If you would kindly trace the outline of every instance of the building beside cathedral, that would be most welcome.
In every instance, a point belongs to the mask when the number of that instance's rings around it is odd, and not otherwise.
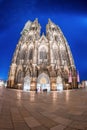
[[[34,22],[29,21],[26,23],[21,33],[21,36],[17,45],[13,56],[12,61],[10,68],[8,79],[8,87],[13,88],[18,88],[26,90],[36,90],[36,87],[39,91],[40,89],[44,90],[47,89],[47,91],[54,90],[66,89],[71,88],[77,88],[77,77],[76,68],[74,62],[69,45],[60,28],[49,19],[48,23],[46,26],[46,37],[44,34],[40,35],[41,29],[41,27],[36,18]]]

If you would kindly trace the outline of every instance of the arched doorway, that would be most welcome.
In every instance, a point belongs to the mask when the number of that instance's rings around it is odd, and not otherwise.
[[[27,75],[24,79],[24,85],[23,90],[28,91],[30,91],[30,82],[31,80],[29,75]]]
[[[42,91],[41,90],[43,91],[48,90],[46,91],[50,91],[50,81],[48,75],[44,73],[43,73],[39,75],[37,81],[37,87],[38,91]]]
[[[58,76],[57,79],[57,91],[62,91],[63,89],[63,85],[61,76]]]

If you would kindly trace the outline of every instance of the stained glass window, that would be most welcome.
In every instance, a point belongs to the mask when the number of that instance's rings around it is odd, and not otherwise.
[[[33,49],[30,49],[29,54],[29,60],[32,60],[33,58]]]
[[[42,49],[41,47],[40,54],[40,59],[44,59],[42,60],[47,59],[47,53],[44,47]]]
[[[58,58],[58,49],[54,48],[56,49],[53,49],[53,52],[54,60],[57,60]]]
[[[25,59],[26,52],[24,48],[23,51],[22,49],[19,55],[20,59]]]
[[[20,70],[19,70],[17,78],[18,82],[18,83],[22,82],[23,72]]]

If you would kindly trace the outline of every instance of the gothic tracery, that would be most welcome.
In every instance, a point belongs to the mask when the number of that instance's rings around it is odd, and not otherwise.
[[[58,86],[57,85],[60,81],[61,80],[62,85],[63,83],[63,88],[66,89],[66,84],[68,84],[68,79],[69,71],[72,70],[73,79],[77,78],[76,77],[76,69],[75,67],[73,58],[71,53],[70,48],[60,28],[50,20],[49,20],[47,25],[46,28],[46,37],[44,34],[41,36],[40,37],[40,32],[41,28],[40,23],[39,25],[37,18],[34,22],[28,21],[25,25],[21,33],[21,37],[18,43],[14,54],[13,57],[9,73],[8,82],[8,87],[18,88],[19,86],[17,85],[20,85],[21,89],[23,89],[24,85],[29,84],[30,86],[30,90],[35,90],[38,84],[40,88],[40,86],[37,82],[38,77],[41,79],[41,83],[46,80],[44,77],[44,76],[48,78],[49,76],[50,83],[49,81],[50,90],[56,90]],[[27,83],[25,83],[25,82],[27,78]],[[41,74],[42,78],[42,80],[40,77]],[[75,82],[74,85],[76,84],[76,81],[73,82]],[[28,79],[30,79],[29,83],[28,80]]]

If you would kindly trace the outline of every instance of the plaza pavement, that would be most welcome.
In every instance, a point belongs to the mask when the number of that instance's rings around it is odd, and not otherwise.
[[[0,87],[0,130],[87,130],[87,90],[85,89],[70,90],[66,90],[61,92],[52,92],[46,93],[48,92],[41,93],[29,92],[25,92],[21,90],[16,90]]]

